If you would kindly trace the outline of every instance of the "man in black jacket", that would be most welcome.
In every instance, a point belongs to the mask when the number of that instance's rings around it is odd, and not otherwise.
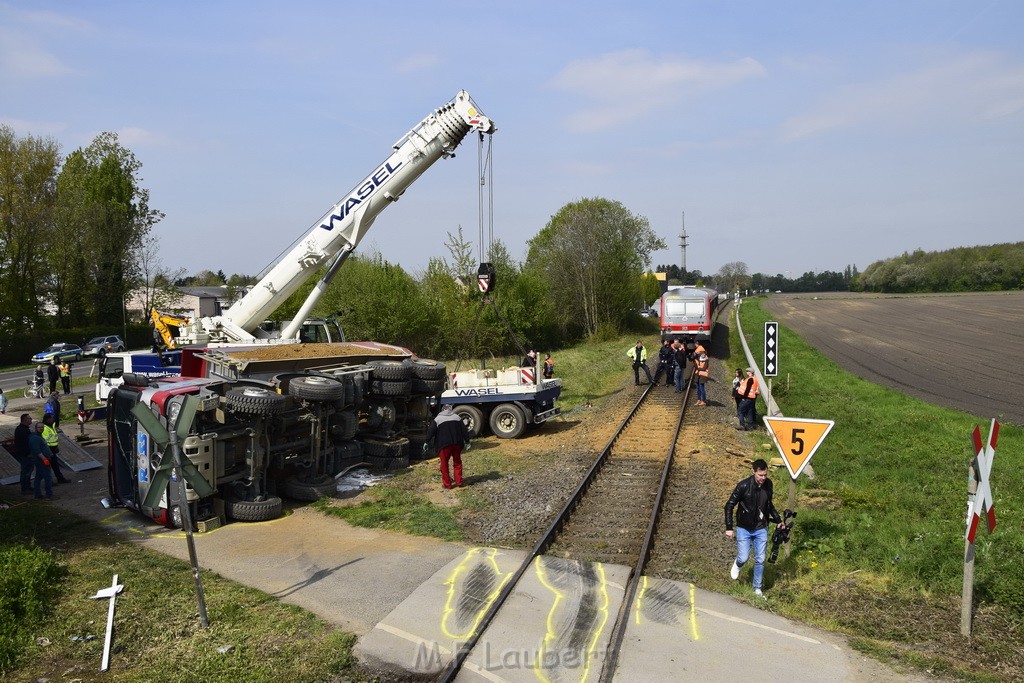
[[[460,416],[454,413],[451,405],[443,405],[440,413],[430,424],[428,428],[427,440],[435,439],[435,445],[439,455],[442,483],[445,489],[453,488],[449,472],[449,459],[454,460],[454,483],[455,487],[461,487],[463,482],[461,454],[464,443],[468,443],[468,436],[466,428]]]
[[[15,457],[21,465],[20,474],[21,493],[26,494],[33,494],[31,479],[34,464],[30,450],[30,442],[32,418],[30,414],[25,413],[20,416],[20,424],[14,429]]]
[[[732,579],[738,579],[740,569],[749,558],[752,544],[754,549],[753,589],[756,596],[763,597],[762,581],[768,541],[767,528],[769,521],[781,525],[783,521],[773,504],[773,485],[767,474],[767,463],[762,459],[757,459],[752,464],[752,475],[737,484],[725,506],[726,537],[735,538],[737,545],[737,556],[731,567],[730,574]],[[736,528],[734,533],[733,510],[739,504]]]

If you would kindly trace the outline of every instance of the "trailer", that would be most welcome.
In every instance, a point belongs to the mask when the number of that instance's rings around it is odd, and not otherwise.
[[[562,381],[558,378],[543,379],[537,367],[511,367],[502,370],[488,369],[453,372],[448,375],[448,387],[436,402],[441,405],[453,405],[453,411],[461,417],[472,439],[481,434],[488,428],[498,438],[519,438],[529,425],[540,424],[559,415],[561,411],[554,403],[560,396]]]

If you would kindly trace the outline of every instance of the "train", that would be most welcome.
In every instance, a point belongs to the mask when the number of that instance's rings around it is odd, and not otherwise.
[[[710,340],[715,322],[715,315],[719,300],[719,294],[715,289],[687,285],[685,286],[670,286],[661,297],[659,306],[661,333],[661,339],[674,341],[678,339],[685,343]]]

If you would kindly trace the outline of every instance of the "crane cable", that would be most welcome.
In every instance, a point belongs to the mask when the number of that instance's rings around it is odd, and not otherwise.
[[[487,135],[487,148],[485,154],[484,147],[484,133],[479,131],[478,136],[478,261],[482,263],[489,260],[493,241],[493,159],[492,154],[493,136]],[[486,186],[487,196],[485,201],[484,189]],[[485,206],[487,215],[485,220]]]

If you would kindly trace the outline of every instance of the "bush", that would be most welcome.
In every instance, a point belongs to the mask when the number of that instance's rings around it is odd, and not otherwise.
[[[62,572],[61,567],[50,553],[33,545],[0,548],[0,638],[0,674],[6,674],[24,649],[34,627],[45,615],[50,608],[55,597],[53,587]]]

